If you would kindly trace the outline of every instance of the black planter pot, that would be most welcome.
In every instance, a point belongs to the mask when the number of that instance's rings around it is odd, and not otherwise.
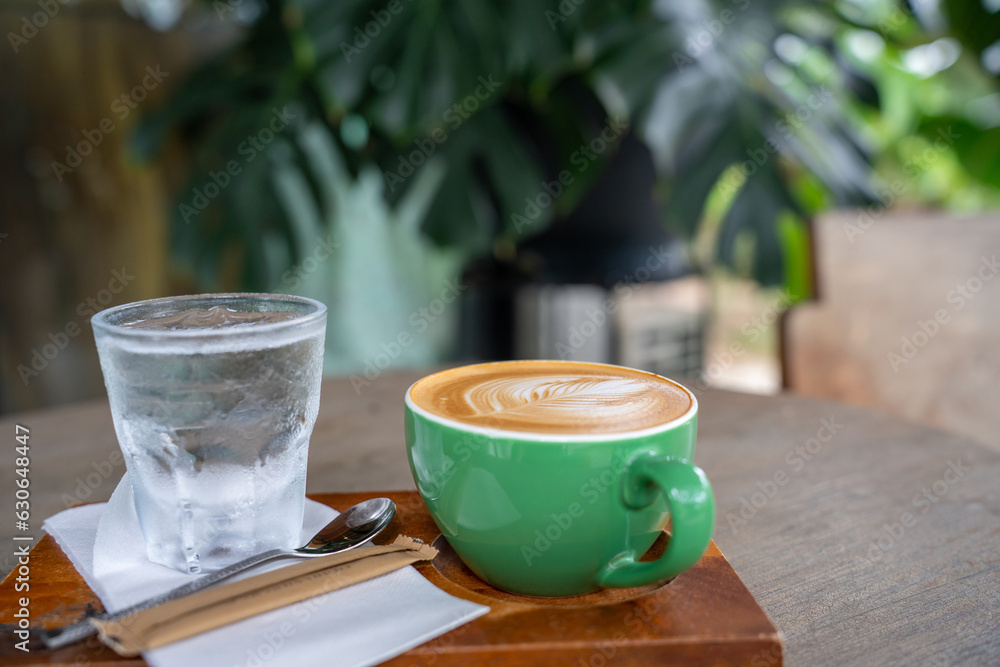
[[[669,280],[691,274],[682,241],[666,230],[653,194],[654,172],[652,159],[647,147],[629,133],[624,136],[615,155],[609,161],[605,170],[570,216],[555,220],[548,229],[519,246],[512,261],[501,261],[491,256],[472,262],[463,275],[467,289],[463,298],[457,357],[463,360],[493,360],[513,358],[515,354],[516,300],[519,292],[528,285],[593,285],[610,290],[620,282],[637,283]]]

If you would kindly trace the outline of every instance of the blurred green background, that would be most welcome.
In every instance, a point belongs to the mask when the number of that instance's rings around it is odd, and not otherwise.
[[[1000,2],[795,2],[752,0],[682,2],[350,0],[82,1],[72,5],[4,2],[1,17],[8,44],[0,50],[2,105],[0,202],[2,411],[23,410],[103,395],[88,319],[101,306],[197,290],[293,292],[321,299],[330,307],[326,372],[372,379],[374,360],[391,348],[391,369],[517,354],[514,297],[527,285],[589,284],[610,290],[623,280],[665,282],[697,274],[714,283],[716,319],[748,297],[746,291],[716,287],[729,279],[804,301],[815,293],[811,222],[831,209],[852,208],[879,218],[885,208],[973,212],[1000,208]],[[674,263],[654,276],[636,272],[652,247],[668,248]]]

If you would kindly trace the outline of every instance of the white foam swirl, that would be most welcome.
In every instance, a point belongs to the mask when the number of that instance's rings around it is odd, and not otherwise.
[[[585,412],[593,416],[616,418],[642,411],[653,397],[643,395],[644,385],[624,378],[604,378],[569,376],[550,376],[546,377],[519,377],[497,378],[467,389],[464,396],[472,412],[478,416],[502,413],[511,414],[515,413],[540,416],[553,412]]]
[[[416,384],[411,391],[411,397],[418,405],[436,414],[470,424],[503,429],[544,433],[600,433],[636,430],[667,422],[682,415],[692,405],[689,395],[676,384],[652,374],[617,367],[567,362],[508,362],[458,368],[431,376]]]

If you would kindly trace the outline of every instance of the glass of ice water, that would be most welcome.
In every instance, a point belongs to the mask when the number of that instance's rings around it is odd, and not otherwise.
[[[92,323],[118,440],[124,455],[134,495],[135,507],[149,560],[186,572],[212,572],[253,554],[273,548],[294,548],[298,545],[304,508],[308,444],[319,406],[327,309],[322,303],[303,297],[263,294],[210,294],[164,298],[123,305],[95,314]]]

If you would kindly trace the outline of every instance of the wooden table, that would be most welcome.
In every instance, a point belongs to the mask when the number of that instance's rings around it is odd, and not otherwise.
[[[715,541],[786,639],[786,662],[790,665],[868,664],[1000,664],[1000,455],[971,440],[860,409],[792,396],[764,397],[710,390],[698,393],[701,409],[697,461],[714,484],[718,509]],[[422,372],[388,374],[356,393],[347,380],[327,380],[311,446],[308,488],[311,492],[414,488],[405,457],[402,430],[402,394]],[[0,419],[0,431],[10,444],[1,479],[12,506],[15,423],[30,428],[32,511],[30,534],[40,536],[41,519],[73,503],[107,499],[123,471],[106,401]],[[0,563],[8,571],[15,564],[7,548]],[[13,532],[11,518],[3,530],[8,546]]]

